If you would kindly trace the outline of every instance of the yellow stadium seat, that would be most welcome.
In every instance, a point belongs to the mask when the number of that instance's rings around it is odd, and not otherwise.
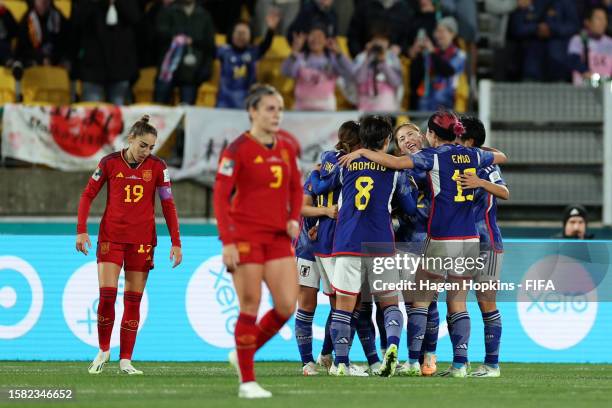
[[[17,22],[20,21],[27,11],[28,7],[26,0],[5,0],[1,3],[3,3],[11,13]]]
[[[213,64],[213,72],[211,77],[208,81],[204,83],[199,87],[198,92],[196,99],[196,106],[213,107],[216,105],[216,99],[220,77],[220,73],[221,69],[219,60],[215,60]]]
[[[273,39],[270,49],[266,52],[266,58],[279,58],[284,60],[286,58],[291,54],[291,47],[284,36],[276,35]]]
[[[459,78],[458,84],[455,96],[455,103],[454,110],[457,112],[462,113],[466,112],[468,108],[469,100],[470,89],[467,75],[464,71]]]
[[[62,67],[46,66],[38,66],[25,69],[22,81],[23,103],[46,103],[56,105],[66,105],[70,104],[70,83],[68,73],[66,69]]]
[[[223,34],[217,34],[219,33],[215,34],[215,45],[218,47],[226,44],[227,43],[226,36]]]
[[[155,80],[157,73],[157,68],[152,67],[140,69],[139,78],[132,88],[135,100],[135,103],[153,103],[153,98],[154,92]]]
[[[4,67],[0,67],[0,104],[15,102],[16,98],[15,91],[15,80],[12,74],[10,69]]]
[[[293,106],[294,94],[293,96],[294,80],[281,75],[281,66],[283,62],[291,53],[291,49],[285,37],[276,35],[270,48],[263,58],[257,63],[257,81],[263,83],[267,83],[277,88],[285,100],[285,106],[288,110]]]
[[[72,2],[71,0],[54,0],[54,4],[58,10],[62,13],[65,18],[69,19],[71,14]]]
[[[349,49],[348,46],[348,41],[347,37],[343,36],[337,36],[336,39],[341,52],[348,56],[350,55]]]
[[[403,79],[404,91],[403,99],[401,103],[401,108],[404,110],[416,110],[416,107],[410,107],[410,94],[411,90],[410,85],[410,67],[411,61],[409,58],[402,56],[400,59]]]

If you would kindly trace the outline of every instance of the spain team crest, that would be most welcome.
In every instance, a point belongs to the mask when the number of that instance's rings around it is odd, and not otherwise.
[[[108,242],[103,242],[101,243],[100,244],[100,251],[102,255],[108,254],[109,252],[110,247],[110,243]]]
[[[147,182],[151,181],[152,179],[152,170],[143,170],[142,176],[144,181]]]
[[[289,164],[289,154],[287,150],[285,149],[281,149],[281,157],[284,162],[288,164]]]

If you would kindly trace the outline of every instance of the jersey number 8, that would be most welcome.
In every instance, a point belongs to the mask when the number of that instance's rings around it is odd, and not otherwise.
[[[358,192],[355,197],[355,207],[359,210],[365,210],[369,202],[371,196],[370,193],[374,186],[373,187],[374,182],[372,178],[368,176],[360,176],[355,182],[355,187]]]

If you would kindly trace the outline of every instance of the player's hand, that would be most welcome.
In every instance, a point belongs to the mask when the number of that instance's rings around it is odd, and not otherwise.
[[[77,235],[76,244],[76,250],[85,254],[86,256],[88,253],[88,248],[91,248],[92,245],[89,237],[88,233],[82,233]]]
[[[460,182],[463,189],[472,189],[481,187],[482,179],[481,179],[474,173],[465,173],[461,175],[460,176]]]
[[[332,206],[327,208],[327,215],[329,218],[336,219],[338,215],[338,205],[334,205]]]
[[[361,153],[362,149],[359,149],[355,151],[347,154],[346,154],[339,159],[339,165],[347,167],[353,161],[361,157]]]
[[[299,224],[297,221],[293,220],[289,220],[287,223],[287,233],[290,238],[293,239],[297,238],[299,234]]]
[[[181,247],[177,246],[172,246],[170,252],[170,260],[174,260],[173,268],[177,267],[182,261],[182,251]]]
[[[315,241],[317,238],[318,228],[316,225],[311,228],[310,228],[308,232],[308,236],[311,241]]]
[[[223,246],[222,253],[222,259],[224,264],[229,272],[233,272],[236,269],[239,262],[239,253],[235,244],[229,244]]]

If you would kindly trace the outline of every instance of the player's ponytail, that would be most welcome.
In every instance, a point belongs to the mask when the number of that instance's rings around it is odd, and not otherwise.
[[[345,153],[349,153],[354,150],[354,148],[360,145],[359,131],[360,127],[359,123],[355,121],[351,120],[343,123],[340,127],[338,133],[338,138],[339,140],[335,147],[336,149]]]
[[[465,129],[455,114],[449,111],[438,111],[431,116],[428,121],[428,129],[436,134],[441,139],[445,141],[454,141],[457,137],[461,137],[465,133]]]
[[[128,138],[132,138],[145,135],[150,134],[157,137],[157,132],[156,128],[149,123],[150,119],[150,116],[145,114],[141,118],[141,119],[134,123],[130,129],[128,134]]]

